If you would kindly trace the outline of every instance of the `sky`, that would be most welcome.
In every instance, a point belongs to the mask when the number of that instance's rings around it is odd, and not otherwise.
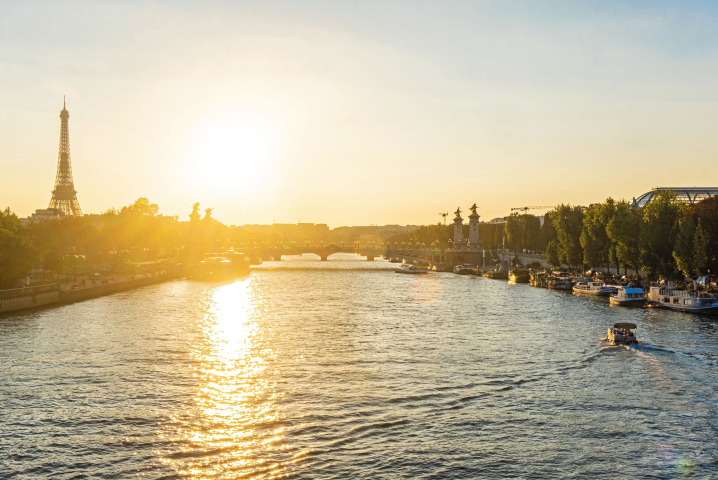
[[[712,2],[390,1],[57,1],[0,1],[0,203],[23,217],[49,204],[55,176],[63,95],[67,97],[74,182],[83,212],[96,213],[146,197],[160,206],[160,213],[187,219],[194,201],[215,209],[213,216],[227,224],[326,223],[330,226],[436,223],[442,214],[477,203],[483,220],[507,215],[513,207],[595,203],[609,197],[631,199],[657,186],[718,186],[716,163],[718,156],[718,4]]]

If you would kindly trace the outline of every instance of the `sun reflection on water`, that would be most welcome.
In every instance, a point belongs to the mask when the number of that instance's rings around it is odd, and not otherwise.
[[[199,379],[193,415],[175,420],[183,424],[180,453],[165,457],[165,462],[173,465],[180,475],[202,478],[274,477],[282,473],[284,463],[274,458],[279,451],[289,449],[283,439],[282,413],[276,403],[278,395],[269,373],[276,353],[263,343],[265,335],[257,319],[260,313],[253,295],[253,278],[209,290],[203,304],[203,340],[193,347],[196,375]]]

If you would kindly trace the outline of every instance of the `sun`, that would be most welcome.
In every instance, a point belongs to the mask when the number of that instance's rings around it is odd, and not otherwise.
[[[277,130],[272,123],[258,115],[240,114],[233,114],[214,118],[203,123],[192,145],[186,177],[188,183],[207,191],[227,193],[236,190],[256,192],[265,188],[271,179],[278,147],[278,137]]]

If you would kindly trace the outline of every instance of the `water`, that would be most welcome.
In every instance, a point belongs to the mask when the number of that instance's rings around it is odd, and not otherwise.
[[[659,310],[635,310],[609,306],[606,299],[593,299],[503,282],[440,273],[420,277],[394,274],[388,263],[288,261],[268,264],[234,283],[216,284],[176,281],[48,310],[0,318],[0,478],[303,478],[718,478],[716,427],[718,320]],[[608,347],[600,340],[612,322],[638,323],[639,347]]]

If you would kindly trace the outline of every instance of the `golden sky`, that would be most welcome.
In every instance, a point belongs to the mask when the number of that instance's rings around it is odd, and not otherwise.
[[[426,224],[442,220],[437,214],[478,203],[483,220],[508,214],[511,206],[595,203],[609,196],[631,199],[656,186],[718,186],[715,170],[718,148],[718,46],[716,5],[709,2],[506,2],[276,1],[255,2],[43,1],[2,1],[0,14],[0,207],[9,206],[22,217],[48,205],[55,175],[62,95],[67,95],[74,180],[83,212],[90,213],[129,204],[142,195],[159,204],[162,214],[188,216],[193,202],[215,208],[214,216],[228,224],[295,222],[327,223],[331,226],[371,224]]]

